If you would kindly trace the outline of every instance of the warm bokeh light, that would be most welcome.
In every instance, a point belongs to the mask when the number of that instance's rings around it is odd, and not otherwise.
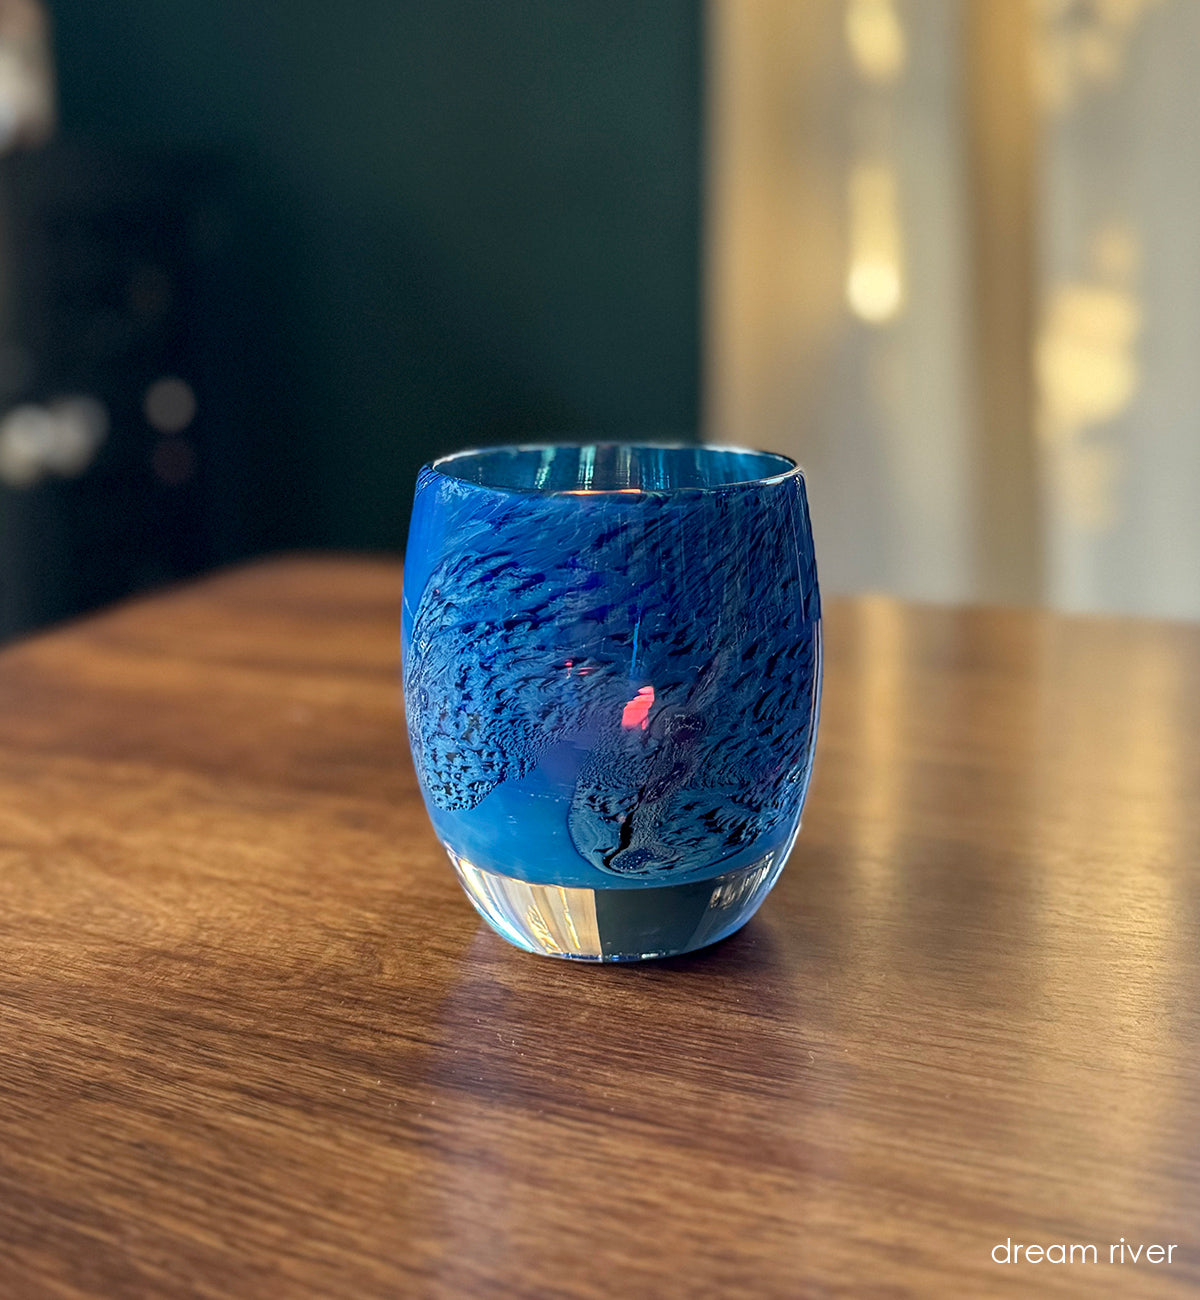
[[[894,317],[900,307],[902,296],[899,269],[895,263],[883,260],[860,259],[852,263],[847,280],[847,297],[852,308],[858,316],[871,323],[882,323]]]
[[[1105,427],[1128,409],[1140,384],[1140,367],[1135,348],[1142,328],[1142,309],[1132,291],[1121,284],[1132,282],[1141,248],[1134,232],[1116,223],[1098,229],[1090,244],[1091,260],[1106,282],[1082,281],[1060,285],[1049,294],[1036,355],[1040,400],[1040,425],[1048,482],[1069,524],[1093,536],[1111,529],[1119,516],[1118,499],[1124,452],[1120,442],[1105,434]]]
[[[1094,424],[1114,417],[1127,407],[1138,385],[1138,367],[1133,348],[1141,328],[1141,311],[1134,297],[1123,290],[1085,283],[1060,285],[1050,296],[1037,352],[1038,376],[1049,422],[1048,431],[1051,437],[1082,424]]]
[[[903,304],[904,294],[901,237],[898,210],[896,176],[893,167],[883,163],[859,163],[852,168],[848,189],[849,211],[849,263],[846,282],[847,302],[856,315],[871,324],[882,324],[896,317]]]
[[[846,39],[857,71],[868,80],[885,83],[895,80],[903,71],[907,53],[904,32],[892,0],[848,0],[845,18]]]

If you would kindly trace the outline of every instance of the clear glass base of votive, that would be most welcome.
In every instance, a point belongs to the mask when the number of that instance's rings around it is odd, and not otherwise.
[[[712,944],[732,934],[749,920],[773,886],[787,857],[786,853],[770,853],[749,866],[730,873],[679,884],[603,889],[535,884],[480,868],[447,849],[459,880],[475,908],[497,933],[519,948],[544,955],[585,961],[608,962],[636,961],[678,955]]]

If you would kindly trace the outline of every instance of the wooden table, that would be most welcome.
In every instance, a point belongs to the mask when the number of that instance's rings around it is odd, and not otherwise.
[[[881,600],[829,604],[827,678],[817,776],[794,860],[758,918],[724,946],[684,959],[620,968],[561,963],[516,952],[486,930],[462,897],[422,812],[403,732],[397,686],[400,566],[376,561],[293,559],[261,564],[123,607],[7,649],[0,665],[0,1297],[682,1297],[1187,1295],[1200,1277],[1200,629],[1159,624],[909,607]],[[995,1246],[1097,1245],[1098,1263],[992,1262]],[[1170,1262],[1108,1262],[1121,1240],[1175,1247]]]

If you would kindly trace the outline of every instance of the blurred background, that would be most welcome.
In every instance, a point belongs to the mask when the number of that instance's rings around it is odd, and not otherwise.
[[[479,443],[559,437],[707,438],[789,451],[806,466],[826,590],[1200,618],[1200,143],[1200,95],[1190,53],[1200,47],[1200,4],[1178,0],[635,0],[316,4],[314,0],[0,0],[0,636],[13,636],[133,592],[266,551],[304,546],[402,552],[414,472],[431,455]]]

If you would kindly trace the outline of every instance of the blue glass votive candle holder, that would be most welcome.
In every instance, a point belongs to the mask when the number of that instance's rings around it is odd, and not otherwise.
[[[615,962],[673,955],[713,943],[745,924],[774,885],[795,839],[810,778],[819,709],[821,666],[820,603],[804,477],[793,461],[776,454],[708,446],[612,445],[492,447],[448,456],[420,470],[406,556],[402,639],[405,709],[415,768],[431,821],[470,900],[495,930],[522,949],[569,958]]]

